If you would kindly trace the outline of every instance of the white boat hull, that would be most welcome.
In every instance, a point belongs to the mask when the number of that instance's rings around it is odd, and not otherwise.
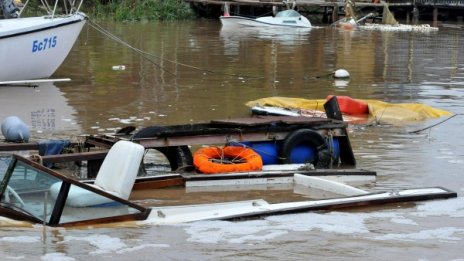
[[[69,53],[85,23],[85,15],[78,13],[73,15],[62,17],[37,17],[10,19],[0,20],[0,81],[8,81],[31,80],[50,77],[58,68],[63,62]]]
[[[270,17],[265,17],[254,19],[238,16],[221,16],[220,19],[222,26],[228,28],[253,27],[262,27],[285,28],[311,28],[311,23],[304,16],[299,19],[295,19]]]

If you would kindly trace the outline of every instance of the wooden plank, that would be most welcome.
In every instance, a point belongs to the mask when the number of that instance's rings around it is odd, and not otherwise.
[[[363,176],[375,178],[376,176],[376,172],[367,170],[357,169],[317,169],[315,170],[289,170],[267,171],[262,171],[246,172],[236,173],[216,174],[210,175],[196,174],[178,173],[185,178],[186,181],[215,180],[226,179],[241,179],[261,177],[267,177],[267,178],[291,176],[296,173],[304,175],[313,176]]]
[[[38,150],[39,146],[38,143],[4,143],[0,144],[0,151],[12,151],[31,150]]]
[[[184,186],[185,182],[184,178],[180,177],[168,177],[168,178],[161,180],[137,180],[133,187],[133,190],[144,190],[157,189],[170,187],[179,186]]]
[[[105,158],[108,152],[109,151],[105,150],[103,151],[86,152],[80,153],[75,153],[63,154],[53,155],[41,156],[42,162],[45,163],[57,163],[66,162],[77,161],[94,160],[101,159]]]
[[[231,119],[213,120],[212,119],[211,124],[215,126],[258,126],[269,125],[274,124],[272,125],[280,124],[278,125],[287,124],[306,124],[313,125],[326,123],[330,123],[332,120],[325,118],[315,117],[293,116],[254,116],[256,117],[238,118]]]

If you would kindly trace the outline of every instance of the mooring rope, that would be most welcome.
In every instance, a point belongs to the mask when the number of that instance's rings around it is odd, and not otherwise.
[[[453,118],[458,115],[462,115],[460,114],[453,114],[453,115],[437,123],[421,129],[409,132],[409,133],[413,134],[418,133],[425,130],[430,129],[447,121]]]
[[[177,75],[173,73],[164,68],[157,63],[151,59],[146,56],[150,54],[138,48],[134,47],[120,38],[110,32],[89,18],[88,19],[88,24],[93,28],[99,32],[106,36],[112,40],[125,46],[137,53],[160,69],[174,76],[176,76]],[[154,58],[162,59],[151,54],[150,55],[156,57]]]
[[[175,73],[171,72],[164,68],[159,64],[150,58],[151,57],[178,65],[186,67],[192,69],[210,73],[215,73],[224,75],[229,76],[237,77],[256,78],[265,78],[261,76],[257,76],[243,75],[231,73],[221,73],[213,70],[201,68],[194,66],[166,59],[160,57],[133,46],[127,42],[115,35],[110,32],[89,18],[88,19],[88,24],[93,28],[104,35],[117,42],[127,47],[137,53],[141,55],[141,57],[152,63],[160,69],[174,76],[178,76]]]

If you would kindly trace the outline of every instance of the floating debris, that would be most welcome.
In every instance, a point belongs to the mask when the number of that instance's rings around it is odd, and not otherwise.
[[[114,65],[116,66],[112,66],[112,70],[118,71],[125,70],[126,68],[126,66],[124,65]]]
[[[344,69],[340,69],[336,70],[333,74],[334,78],[349,78],[350,76],[350,75],[348,71]]]

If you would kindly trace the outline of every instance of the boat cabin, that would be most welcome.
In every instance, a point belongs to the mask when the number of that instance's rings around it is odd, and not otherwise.
[[[122,142],[114,145],[118,148],[109,152],[98,174],[97,178],[93,184],[87,184],[74,180],[19,155],[12,155],[6,172],[0,174],[2,179],[0,186],[0,216],[51,226],[75,226],[138,220],[144,220],[151,210],[132,203],[127,200],[135,180],[143,153],[143,146],[130,142]]]

